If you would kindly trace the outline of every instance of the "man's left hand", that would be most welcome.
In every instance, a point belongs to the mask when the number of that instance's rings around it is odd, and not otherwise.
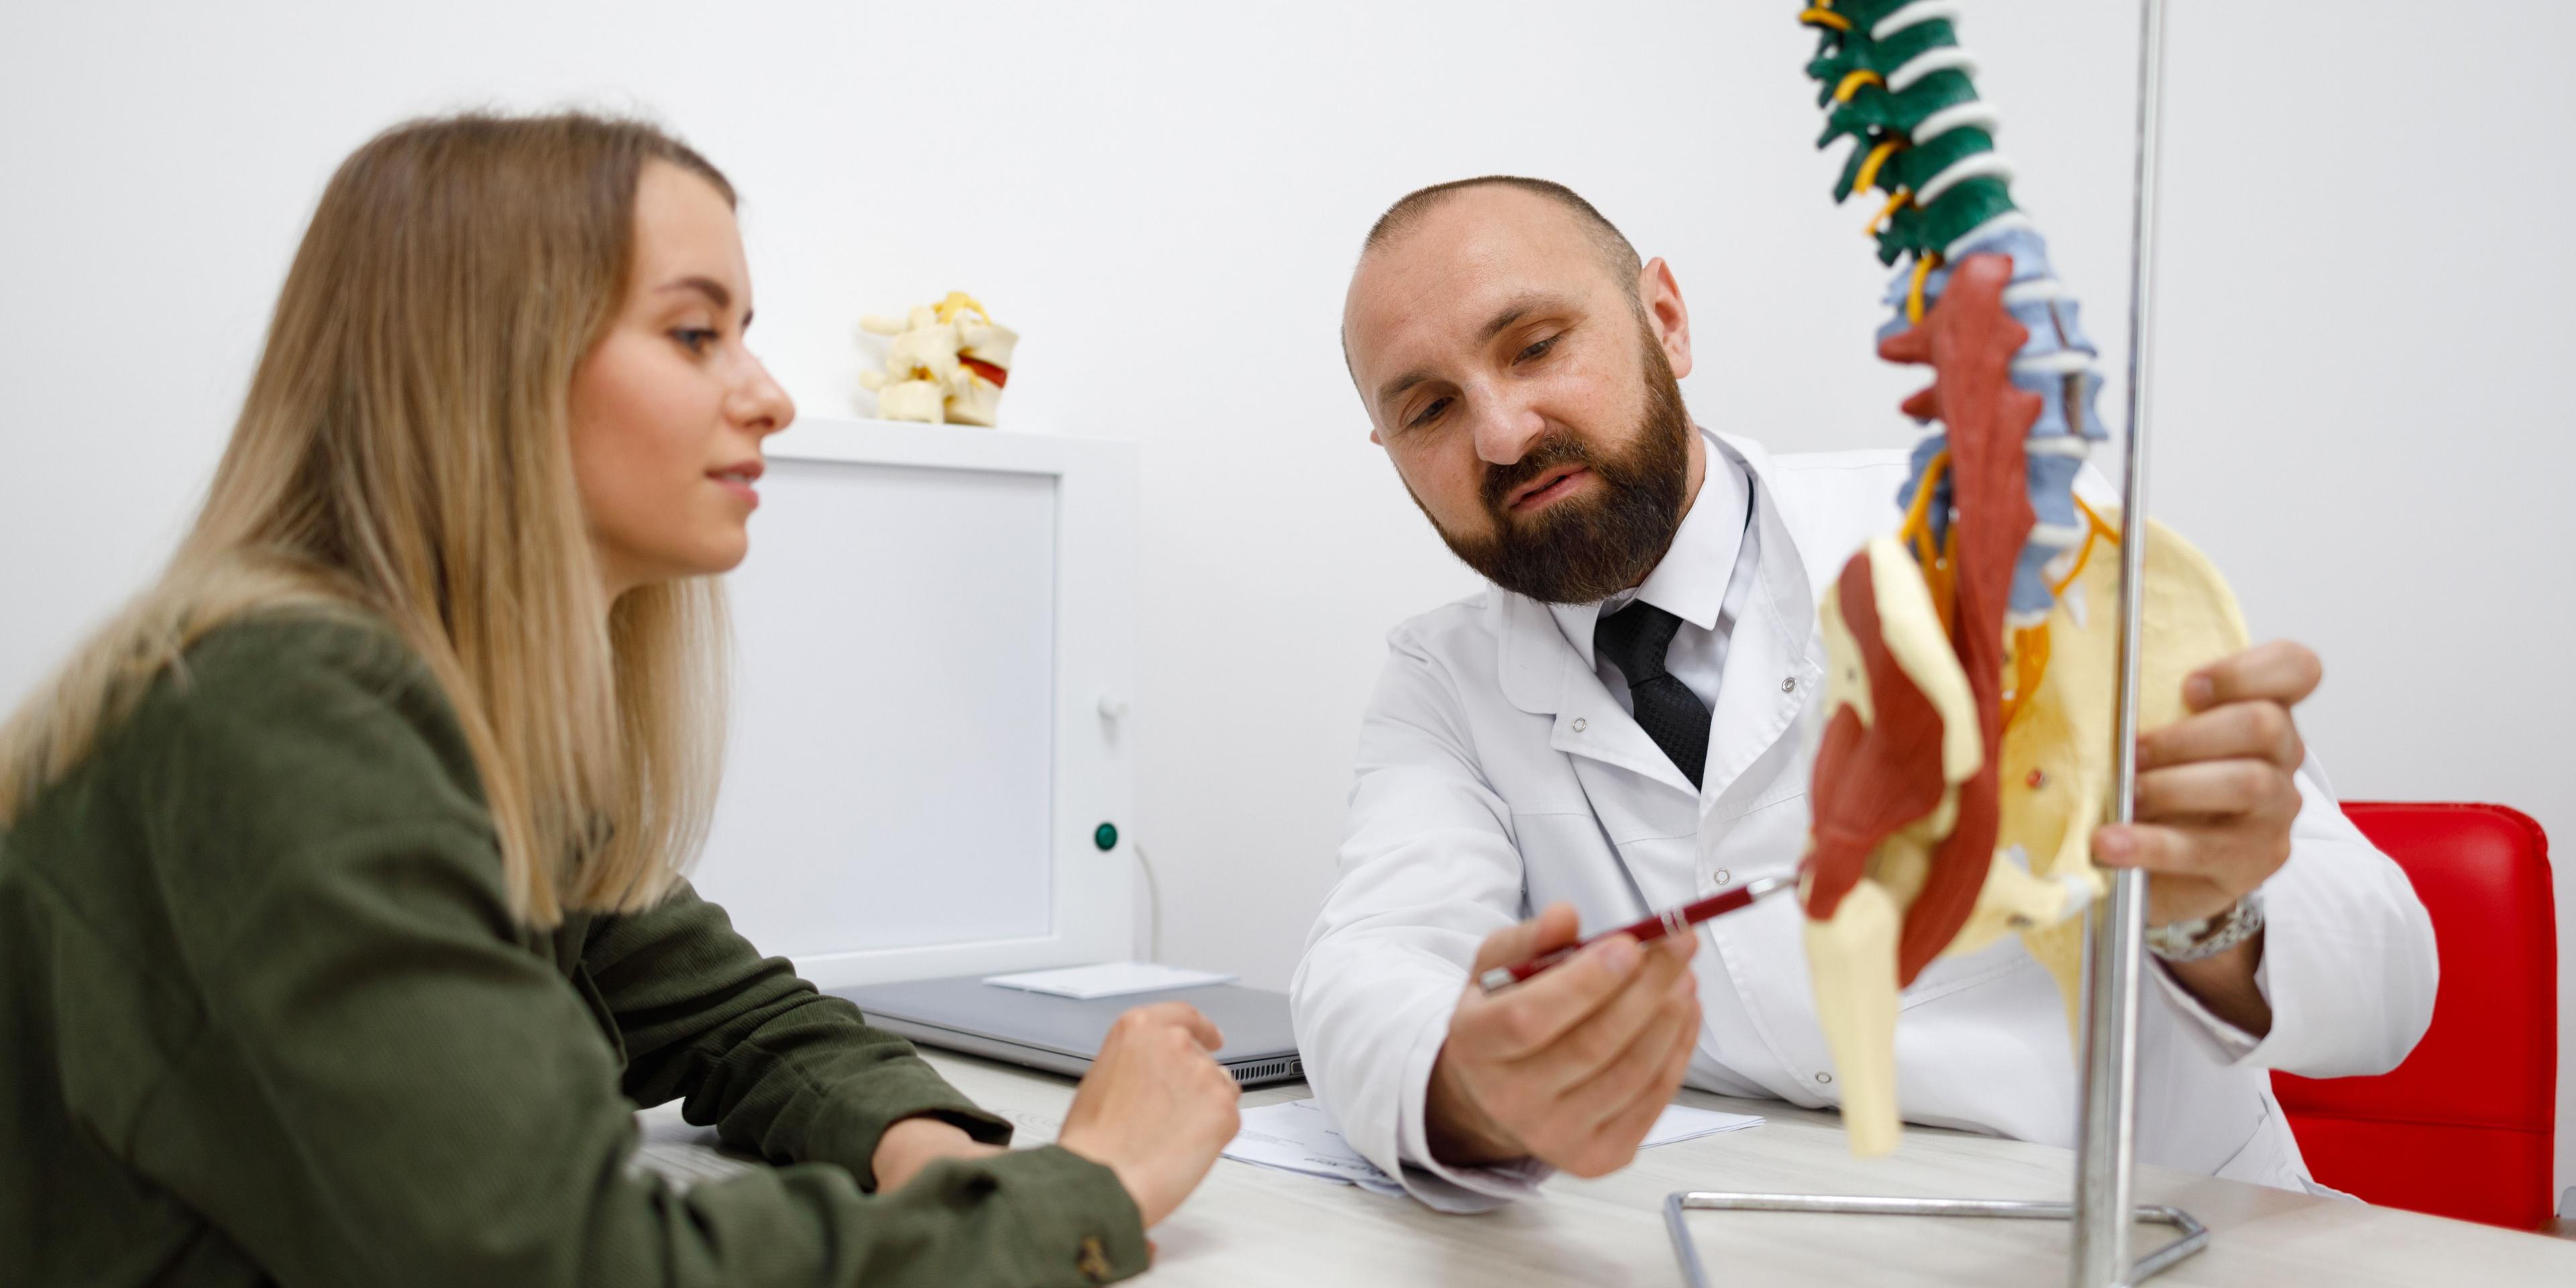
[[[2191,715],[2139,738],[2135,825],[2102,827],[2093,838],[2094,858],[2105,867],[2137,867],[2150,873],[2148,923],[2158,925],[2216,915],[2259,886],[2286,862],[2291,852],[2290,829],[2302,803],[2293,776],[2307,754],[2291,710],[2315,690],[2323,674],[2315,653],[2294,642],[2274,641],[2204,667],[2185,678],[2183,697]]]

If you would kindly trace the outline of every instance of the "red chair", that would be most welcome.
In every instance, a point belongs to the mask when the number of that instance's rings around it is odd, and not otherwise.
[[[2557,963],[2551,874],[2544,831],[2531,818],[2502,805],[2355,803],[2345,805],[2347,816],[2407,873],[2430,916],[2440,953],[2440,980],[2430,1028],[2408,1059],[2384,1076],[2315,1080],[2275,1073],[2274,1085],[2315,1178],[2374,1203],[2527,1230],[2539,1228],[2551,1218],[2557,1040]]]

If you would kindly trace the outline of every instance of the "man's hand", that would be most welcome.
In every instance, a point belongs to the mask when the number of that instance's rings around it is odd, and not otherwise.
[[[2094,858],[2106,867],[2137,867],[2149,872],[2149,925],[2214,916],[2263,883],[2287,861],[2291,851],[2290,828],[2302,804],[2293,776],[2307,754],[2291,712],[2322,680],[2321,663],[2313,652],[2294,642],[2275,641],[2204,667],[2184,680],[2184,700],[2192,715],[2139,738],[2136,825],[2103,827],[2094,834]],[[2262,941],[2261,936],[2199,963],[2167,963],[2173,974],[2226,1020],[2259,1035],[2270,1028],[2269,1010],[2252,980]]]
[[[1480,1165],[1531,1156],[1583,1177],[1603,1175],[1625,1165],[1680,1085],[1701,1026],[1695,979],[1687,964],[1697,945],[1696,933],[1664,937],[1644,949],[1624,934],[1604,941],[1536,977],[1490,995],[1469,983],[1432,1071],[1426,1124],[1434,1158],[1450,1165]],[[1559,902],[1536,919],[1495,933],[1482,943],[1470,977],[1579,940],[1573,907]]]
[[[957,1126],[936,1118],[920,1117],[899,1120],[884,1131],[873,1155],[872,1168],[880,1195],[898,1190],[928,1164],[940,1158],[985,1158],[1006,1152],[1003,1147],[978,1143]]]

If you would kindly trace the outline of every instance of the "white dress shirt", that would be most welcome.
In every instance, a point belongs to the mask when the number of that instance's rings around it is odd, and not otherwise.
[[[1740,464],[1712,446],[1699,493],[1688,508],[1665,555],[1639,586],[1594,603],[1549,606],[1568,643],[1595,669],[1621,709],[1634,714],[1628,681],[1608,659],[1595,656],[1593,637],[1597,620],[1640,600],[1674,614],[1682,623],[1666,655],[1666,668],[1713,712],[1733,625],[1753,587],[1749,569],[1759,557],[1759,536],[1750,526],[1751,485]]]

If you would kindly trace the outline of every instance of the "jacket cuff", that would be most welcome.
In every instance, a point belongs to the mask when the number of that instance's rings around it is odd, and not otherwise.
[[[1400,1167],[1390,1168],[1408,1193],[1434,1210],[1446,1213],[1473,1213],[1494,1209],[1514,1200],[1541,1197],[1539,1187],[1556,1169],[1533,1158],[1486,1167],[1457,1167],[1438,1163],[1433,1157],[1427,1134],[1428,1087],[1437,1056],[1444,1043],[1455,1006],[1444,1006],[1421,1031],[1404,1067],[1399,1110],[1397,1150]]]
[[[985,1202],[1000,1204],[1026,1233],[1027,1266],[1013,1282],[1078,1288],[1130,1278],[1147,1270],[1151,1261],[1141,1214],[1112,1169],[1059,1146],[1051,1145],[978,1160],[947,1159],[936,1161],[906,1187],[927,1183],[982,1193]]]
[[[2152,954],[2145,954],[2151,965],[2149,972],[2176,1009],[2193,1020],[2214,1043],[2229,1066],[2262,1065],[2254,1057],[2263,1050],[2265,1040],[2216,1016]],[[2269,951],[2255,969],[2254,980],[2257,989],[2269,1002],[2271,995],[2268,979]]]
[[[929,1065],[915,1057],[870,1069],[865,1077],[836,1090],[819,1118],[802,1161],[835,1163],[849,1170],[871,1193],[875,1188],[873,1158],[884,1132],[898,1121],[918,1117],[934,1117],[958,1127],[979,1144],[1009,1145],[1014,1125],[974,1104],[939,1076]]]

